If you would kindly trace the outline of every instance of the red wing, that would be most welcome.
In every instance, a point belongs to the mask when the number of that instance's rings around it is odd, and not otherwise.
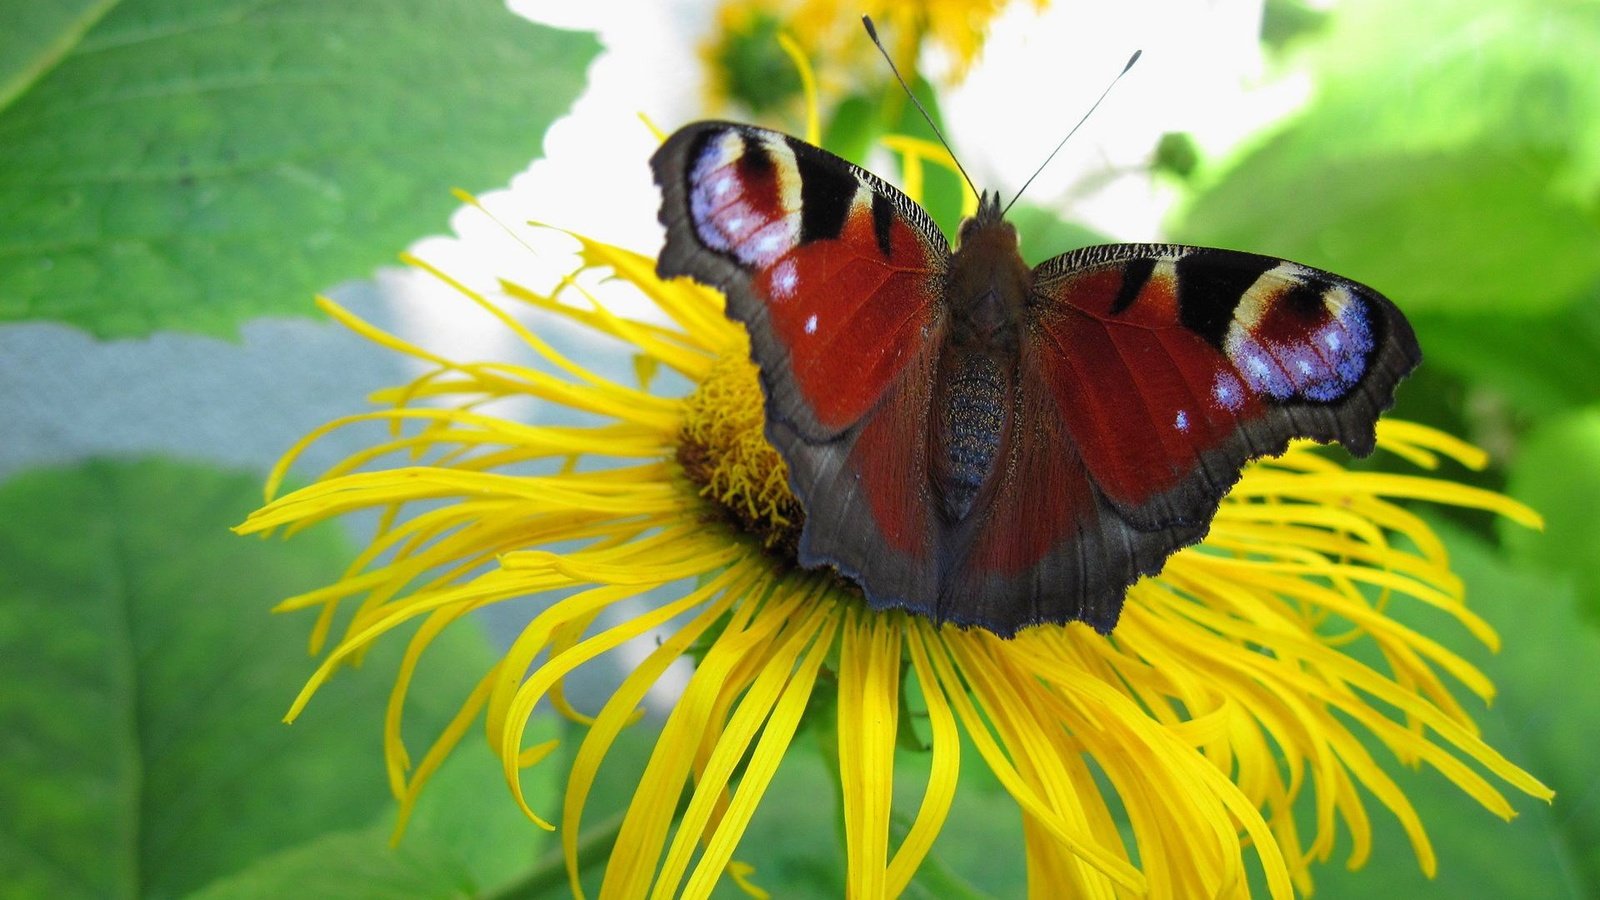
[[[1205,524],[1173,523],[1151,530],[1137,529],[1116,512],[1092,482],[1080,448],[1069,431],[1045,374],[1052,351],[1024,340],[1003,450],[979,504],[982,511],[963,523],[950,545],[953,564],[942,583],[937,618],[986,628],[1006,638],[1027,625],[1081,620],[1107,634],[1117,622],[1126,588],[1141,575],[1158,571],[1172,551],[1203,536]]]
[[[1221,499],[1249,458],[1283,451],[1292,436],[1338,441],[1360,456],[1373,450],[1376,418],[1392,403],[1395,386],[1421,359],[1410,325],[1386,298],[1355,282],[1281,260],[1239,253],[1168,245],[1117,245],[1083,249],[1048,262],[1035,269],[1034,304],[1024,331],[1008,431],[976,516],[961,526],[936,615],[1008,635],[1029,624],[1081,620],[1107,633],[1118,619],[1126,588],[1141,575],[1155,573],[1174,551],[1203,537]]]
[[[1331,274],[1270,257],[1172,245],[1113,245],[1080,250],[1044,263],[1034,271],[1038,305],[1032,331],[1040,347],[1041,373],[1053,396],[1057,410],[1095,485],[1121,516],[1143,531],[1206,524],[1247,459],[1282,452],[1294,436],[1341,443],[1358,456],[1372,452],[1377,415],[1392,404],[1395,386],[1421,359],[1411,327],[1390,301],[1369,288]]]
[[[688,275],[725,292],[729,316],[746,324],[766,395],[767,436],[789,465],[791,486],[807,512],[799,552],[804,566],[831,564],[859,582],[877,605],[929,605],[937,592],[937,526],[928,495],[928,420],[933,362],[944,324],[943,286],[949,258],[948,243],[921,208],[875,176],[827,152],[775,132],[725,122],[693,123],[671,136],[651,161],[663,194],[660,217],[668,236],[657,265],[660,276]]]
[[[688,126],[671,136],[651,161],[664,197],[660,217],[668,236],[657,267],[661,276],[688,275],[727,294],[729,315],[747,325],[768,397],[768,415],[789,424],[798,435],[810,441],[830,440],[866,417],[908,364],[924,351],[943,311],[938,301],[949,253],[945,239],[920,208],[892,186],[840,158],[780,133],[730,123],[704,122]]]
[[[902,607],[936,618],[944,528],[929,490],[928,433],[932,379],[931,355],[923,355],[908,369],[865,422],[829,442],[803,441],[790,425],[769,418],[767,436],[782,452],[791,469],[791,483],[807,512],[797,557],[804,567],[831,565],[860,584],[874,607]]]

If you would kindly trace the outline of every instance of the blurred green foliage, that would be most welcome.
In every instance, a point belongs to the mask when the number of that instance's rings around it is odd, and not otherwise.
[[[746,107],[755,114],[763,114],[791,106],[802,90],[801,80],[791,60],[782,50],[777,39],[783,28],[782,20],[767,12],[755,12],[745,28],[725,32],[721,41],[712,51],[713,75],[725,89],[730,100]]]
[[[398,857],[387,848],[395,813],[381,766],[380,739],[389,678],[335,678],[290,728],[280,721],[295,691],[314,668],[306,652],[306,617],[269,617],[266,611],[283,598],[336,580],[353,551],[334,531],[322,528],[287,543],[240,539],[225,529],[260,502],[259,477],[152,460],[31,472],[0,485],[0,764],[0,807],[8,812],[0,837],[0,897],[181,897],[225,879],[213,896],[284,896],[314,868],[321,896],[367,896],[389,877],[411,886],[394,897],[474,894],[523,872],[550,838],[529,825],[512,803],[481,803],[483,785],[496,783],[497,764],[479,742],[453,762],[420,806],[410,839]],[[490,662],[485,639],[470,629],[448,631],[427,653],[405,725],[414,742],[432,740]],[[548,811],[556,807],[553,770],[531,772],[530,795]],[[365,660],[377,672],[394,672],[403,646],[392,641]]]
[[[252,316],[309,314],[308,296],[342,279],[365,275],[421,235],[441,230],[456,203],[449,188],[483,189],[507,181],[538,151],[543,131],[575,98],[598,46],[591,35],[562,32],[518,19],[496,3],[375,2],[139,0],[61,5],[0,0],[0,222],[0,320],[61,320],[106,338],[175,329],[230,336]]]

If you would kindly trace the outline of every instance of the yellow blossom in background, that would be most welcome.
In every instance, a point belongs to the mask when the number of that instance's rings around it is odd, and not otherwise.
[[[1110,638],[1081,625],[1031,627],[1012,640],[867,608],[852,585],[784,559],[797,510],[779,458],[762,437],[762,398],[742,328],[725,318],[721,295],[686,281],[658,281],[652,258],[578,236],[579,268],[547,294],[508,282],[486,297],[417,260],[515,333],[543,362],[537,366],[446,358],[377,330],[326,300],[323,307],[360,334],[428,365],[428,373],[377,396],[381,409],[333,422],[290,451],[268,484],[269,502],[238,529],[263,534],[369,509],[384,513],[377,536],[341,581],[284,601],[280,610],[317,610],[313,647],[321,662],[289,712],[292,719],[334,672],[399,630],[408,643],[389,707],[384,753],[403,821],[443,758],[475,727],[499,756],[513,797],[539,825],[558,828],[577,893],[579,833],[600,766],[624,728],[638,728],[642,700],[675,661],[692,660],[693,672],[656,736],[605,869],[601,897],[706,896],[725,874],[757,893],[762,850],[739,842],[771,782],[810,708],[833,717],[850,896],[891,897],[906,889],[950,814],[962,769],[986,765],[1021,810],[1025,842],[1017,851],[1034,891],[1053,896],[1239,896],[1255,866],[1276,898],[1311,889],[1311,863],[1333,856],[1341,828],[1349,835],[1348,863],[1360,866],[1370,850],[1372,798],[1401,823],[1426,873],[1437,867],[1422,822],[1368,744],[1383,744],[1401,764],[1425,763],[1500,817],[1513,815],[1501,785],[1547,799],[1549,790],[1485,743],[1446,679],[1485,701],[1494,687],[1455,652],[1389,618],[1389,606],[1421,603],[1444,611],[1491,647],[1495,632],[1469,609],[1441,542],[1401,499],[1488,509],[1533,526],[1538,517],[1504,497],[1429,476],[1351,472],[1305,443],[1247,468],[1203,543],[1173,555],[1162,574],[1136,583]],[[433,639],[482,608],[535,595],[552,598],[482,678],[452,723],[424,749],[405,746],[401,725],[411,676]],[[693,386],[684,397],[606,379],[552,347],[506,310],[527,306],[606,336],[644,372],[665,367]],[[587,729],[571,758],[560,809],[531,805],[519,787],[524,769],[549,762],[552,745],[526,743],[529,720],[542,700]],[[289,494],[276,496],[285,471],[307,444],[333,428],[374,420],[392,424],[392,435]],[[562,692],[565,678],[629,640],[654,633],[660,641],[598,709],[575,710]],[[1378,447],[1426,470],[1444,457],[1481,467],[1481,452],[1421,425],[1381,422]],[[605,272],[660,310],[656,320],[622,316],[581,287]],[[520,397],[580,414],[582,425],[531,425],[492,414],[491,403]],[[920,744],[919,789],[906,794],[896,747]],[[622,603],[649,595],[663,600],[627,617]],[[813,704],[817,691],[835,692],[835,704]]]
[[[815,58],[826,61],[818,74],[823,95],[831,101],[891,75],[862,29],[861,16],[871,16],[897,66],[910,78],[924,42],[945,53],[950,63],[950,80],[959,83],[979,56],[990,22],[1014,0],[873,0],[848,5],[832,0],[731,0],[719,6],[717,23],[703,53],[708,65],[713,109],[732,98],[757,113],[800,103],[800,83],[788,62],[775,48],[778,34],[789,34]],[[1042,11],[1048,0],[1031,0],[1034,8]]]

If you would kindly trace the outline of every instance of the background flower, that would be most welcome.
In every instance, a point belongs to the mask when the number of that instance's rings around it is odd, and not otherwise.
[[[827,106],[832,108],[848,95],[864,98],[882,94],[893,82],[874,45],[862,40],[861,16],[872,17],[885,37],[887,50],[901,69],[915,73],[924,44],[945,62],[945,86],[959,82],[978,58],[991,22],[1009,5],[1009,0],[880,2],[844,5],[832,0],[735,0],[719,4],[717,21],[704,50],[710,70],[712,107],[732,101],[756,116],[795,111],[803,102],[799,77],[776,43],[777,34],[788,34],[814,56],[829,60],[822,85]],[[1032,7],[1043,10],[1047,0],[1033,0]]]

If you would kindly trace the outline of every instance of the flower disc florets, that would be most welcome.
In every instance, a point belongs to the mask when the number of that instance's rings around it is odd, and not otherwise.
[[[756,369],[743,345],[720,356],[713,364],[707,377],[683,403],[684,418],[676,457],[701,495],[717,502],[741,528],[757,537],[765,547],[777,551],[793,562],[804,513],[789,486],[787,464],[765,437],[765,404]]]

